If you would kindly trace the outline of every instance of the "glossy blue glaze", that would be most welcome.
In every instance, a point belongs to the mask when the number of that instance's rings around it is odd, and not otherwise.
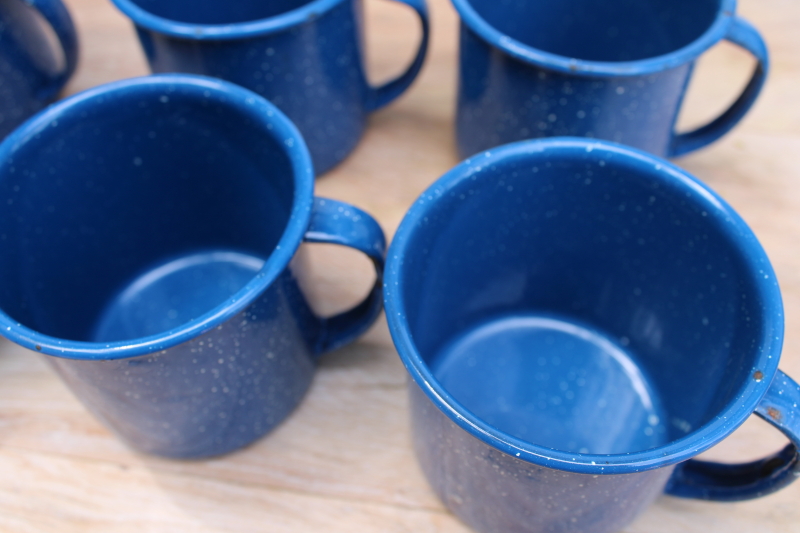
[[[176,74],[127,80],[92,89],[55,105],[28,121],[0,145],[0,196],[5,207],[0,219],[0,332],[15,342],[45,354],[73,391],[93,412],[134,447],[153,454],[186,458],[217,455],[242,447],[269,431],[291,412],[310,385],[317,355],[353,340],[373,322],[381,310],[381,276],[385,243],[381,229],[368,214],[338,201],[313,198],[313,165],[299,132],[281,112],[255,93],[221,80]],[[298,284],[304,274],[301,241],[336,243],[362,251],[374,261],[379,278],[364,302],[349,312],[326,319],[314,316]]]
[[[752,26],[735,15],[736,0],[616,0],[609,2],[582,0],[526,2],[515,0],[452,0],[461,17],[459,85],[456,124],[457,150],[465,157],[499,145],[524,139],[567,135],[604,139],[626,144],[660,156],[678,156],[701,147],[721,137],[741,119],[754,102],[763,85],[768,69],[768,54],[762,38]],[[758,62],[750,81],[738,99],[720,117],[693,132],[675,133],[676,121],[696,59],[723,38],[753,53]]]
[[[447,506],[480,532],[609,532],[619,530],[666,488],[671,494],[721,500],[753,498],[794,481],[798,472],[798,386],[777,369],[783,338],[783,313],[779,288],[768,258],[750,229],[720,197],[682,170],[645,152],[608,142],[574,138],[555,138],[505,145],[464,161],[433,184],[409,210],[390,246],[384,292],[388,323],[401,359],[411,375],[411,407],[416,453],[430,482]],[[782,453],[753,465],[721,465],[694,461],[693,457],[724,439],[755,411],[787,434],[791,443]]]
[[[59,0],[0,0],[0,140],[25,120],[55,99],[58,92],[73,73],[77,63],[78,49],[77,35],[68,11]],[[48,33],[54,33],[59,43],[50,43]]]
[[[494,317],[488,321],[469,328],[445,346],[431,362],[431,372],[453,398],[480,419],[514,437],[569,452],[601,454],[620,453],[653,448],[666,442],[665,416],[656,392],[636,364],[635,357],[615,340],[591,327],[563,317],[515,313],[508,316]]]
[[[379,88],[368,85],[363,66],[363,18],[360,0],[282,0],[277,2],[204,0],[196,2],[172,0],[112,0],[135,24],[143,48],[153,72],[184,72],[209,75],[237,83],[264,96],[289,116],[304,136],[318,174],[324,173],[346,157],[356,145],[365,128],[367,115],[390,102],[408,88],[422,66],[428,43],[428,17],[424,0],[398,0],[416,10],[422,26],[422,37],[417,55],[404,74]]]
[[[800,405],[800,386],[782,372],[778,371],[771,386],[754,413],[786,433],[793,443],[774,455],[754,462],[737,465],[723,464],[701,461],[691,461],[679,465],[666,488],[666,492],[675,496],[727,501],[743,500],[771,493],[784,487],[800,477],[800,465],[797,459],[797,450],[800,445],[800,415],[797,410]]]

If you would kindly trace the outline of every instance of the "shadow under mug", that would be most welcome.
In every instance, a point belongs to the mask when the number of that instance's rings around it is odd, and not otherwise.
[[[365,128],[367,115],[392,101],[408,88],[421,69],[427,48],[429,27],[425,0],[397,0],[413,8],[419,18],[422,28],[422,38],[414,60],[403,75],[379,87],[372,87],[366,79],[363,63],[363,18],[361,0],[285,0],[273,1],[251,0],[206,0],[191,2],[176,0],[111,0],[135,24],[143,49],[153,72],[183,72],[213,76],[233,82],[259,93],[281,109],[296,125],[306,139],[317,175],[327,171],[344,159],[356,146]]]
[[[75,70],[78,57],[78,43],[76,31],[66,7],[58,0],[0,0],[0,140],[25,120],[52,102]]]
[[[759,497],[785,486],[800,476],[800,387],[778,369],[783,337],[783,309],[776,277],[759,242],[739,216],[716,194],[679,168],[641,151],[607,142],[572,137],[509,144],[460,163],[421,195],[401,223],[389,250],[384,292],[387,319],[395,345],[410,375],[412,430],[417,457],[432,487],[454,513],[479,532],[610,532],[620,530],[661,493],[712,500],[735,500]],[[731,466],[692,459],[729,435],[754,412],[784,432],[792,442],[784,450],[761,461]]]
[[[752,106],[764,83],[768,69],[768,53],[762,38],[752,26],[735,14],[736,0],[610,0],[545,0],[534,2],[499,2],[488,0],[452,0],[461,17],[459,82],[456,127],[457,148],[463,158],[498,145],[525,139],[556,136],[576,136],[603,139],[625,144],[664,157],[680,156],[715,141],[730,130]],[[740,96],[727,110],[709,124],[687,133],[675,133],[676,121],[696,59],[721,40],[727,40],[749,51],[758,60],[753,75]]]
[[[352,341],[374,321],[382,308],[381,281],[385,242],[381,228],[368,214],[341,202],[313,197],[314,178],[310,156],[298,131],[280,111],[255,93],[221,80],[188,75],[163,75],[126,80],[92,89],[55,104],[23,125],[0,146],[0,280],[0,327],[3,335],[23,346],[45,354],[78,399],[136,449],[164,456],[190,458],[218,455],[244,446],[272,429],[292,411],[309,387],[318,355]],[[299,287],[305,272],[297,249],[303,241],[341,244],[359,250],[372,260],[379,275],[366,300],[351,310],[324,320],[314,315]]]

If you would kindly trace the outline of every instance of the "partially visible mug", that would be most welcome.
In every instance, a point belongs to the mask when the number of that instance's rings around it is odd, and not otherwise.
[[[391,244],[385,280],[385,311],[396,348],[411,377],[410,388],[414,446],[425,475],[448,508],[480,533],[607,532],[619,531],[661,493],[713,500],[736,500],[760,497],[793,482],[800,474],[800,387],[778,369],[783,337],[783,313],[779,288],[768,258],[750,229],[720,197],[682,170],[647,153],[612,143],[574,138],[557,138],[506,145],[464,161],[433,184],[408,211]],[[782,451],[761,461],[736,465],[709,463],[692,458],[727,437],[754,412],[782,431],[792,442]]]
[[[151,68],[155,72],[184,72],[214,76],[239,84],[260,94],[280,108],[297,126],[306,140],[317,174],[324,173],[341,161],[354,149],[365,128],[367,115],[392,101],[408,88],[421,69],[427,48],[429,26],[425,0],[398,0],[414,9],[422,24],[422,38],[415,58],[404,74],[380,87],[372,87],[366,79],[363,63],[363,32],[361,0],[286,0],[274,1],[252,0],[203,0],[195,3],[178,0],[112,0],[119,9],[133,21]]]
[[[498,145],[525,139],[565,135],[604,139],[626,144],[663,157],[679,156],[711,143],[729,131],[751,107],[763,86],[768,70],[768,53],[763,40],[755,28],[735,14],[736,0],[607,0],[542,0],[534,2],[499,2],[488,0],[452,0],[461,17],[460,67],[456,125],[457,147],[463,158]],[[743,92],[727,110],[710,123],[691,132],[675,133],[676,121],[695,62],[707,50],[724,39],[749,51],[758,60],[754,72]]]
[[[78,398],[105,423],[137,449],[162,456],[193,458],[223,454],[248,444],[279,424],[301,400],[313,377],[316,357],[353,340],[373,322],[382,308],[381,281],[385,242],[380,227],[368,214],[341,202],[313,197],[314,175],[310,158],[300,133],[280,111],[255,93],[221,80],[187,75],[161,75],[122,81],[92,89],[51,106],[16,130],[0,146],[0,280],[0,331],[12,341],[45,355]],[[298,246],[304,241],[340,244],[360,250],[374,262],[378,280],[365,300],[354,309],[326,319],[314,315],[298,283],[305,274]]]
[[[78,43],[75,29],[66,7],[58,0],[0,0],[0,140],[12,131],[15,127],[53,101],[76,68],[78,53]]]

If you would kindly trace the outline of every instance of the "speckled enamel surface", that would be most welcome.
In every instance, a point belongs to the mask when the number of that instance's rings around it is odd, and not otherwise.
[[[452,0],[461,17],[456,137],[459,153],[464,158],[495,146],[525,139],[559,136],[578,136],[619,142],[664,157],[681,155],[711,143],[729,131],[746,114],[762,89],[769,66],[767,47],[756,29],[735,15],[735,0],[657,1],[646,3],[625,0],[603,3],[584,1],[526,3],[513,1]],[[758,60],[750,80],[734,103],[716,119],[691,132],[675,132],[675,125],[697,58],[724,38],[752,54]]]
[[[8,281],[0,287],[0,333],[18,343],[46,355],[73,392],[104,422],[134,448],[161,456],[188,458],[215,456],[240,448],[271,430],[295,408],[311,383],[318,354],[355,340],[376,318],[382,306],[380,290],[385,240],[380,227],[367,213],[345,203],[313,197],[313,174],[310,157],[297,128],[273,105],[247,89],[213,78],[175,74],[136,78],[98,87],[56,104],[0,144],[0,195],[6,208],[0,216],[0,277]],[[306,264],[298,248],[303,240],[344,245],[361,251],[371,258],[378,273],[374,290],[357,307],[328,319],[315,316],[299,286]]]
[[[172,17],[160,19],[165,25],[180,25],[196,29],[196,34],[175,34],[153,28],[134,13],[133,17],[144,52],[153,72],[183,72],[213,76],[239,84],[267,98],[286,114],[299,128],[310,150],[316,173],[324,173],[345,158],[356,146],[365,128],[367,114],[398,96],[410,84],[421,66],[427,44],[427,13],[423,0],[407,1],[420,15],[423,26],[423,37],[416,60],[401,78],[383,88],[373,88],[367,81],[364,64],[362,6],[360,0],[350,0],[319,2],[304,7],[311,10],[305,20],[284,24],[280,29],[246,33],[246,22],[282,24],[290,9],[295,9],[308,2],[291,2],[284,6],[285,11],[263,20],[250,20],[228,26],[223,39],[207,30],[215,24],[198,24],[192,16],[191,8],[177,5],[163,13]],[[162,14],[163,9],[156,10],[145,1],[115,0],[119,7],[130,10],[131,4]],[[224,20],[225,4],[205,2],[213,14],[208,20]],[[321,4],[317,13],[311,8]]]
[[[456,125],[457,144],[461,155],[466,157],[492,147],[523,139],[558,136],[575,136],[605,139],[636,147],[663,156],[668,153],[679,106],[693,65],[689,64],[648,75],[625,77],[595,77],[574,75],[527,64],[509,56],[488,44],[461,23],[459,86]]]
[[[71,390],[93,413],[126,441],[142,451],[159,455],[182,458],[216,456],[244,446],[273,429],[297,406],[311,382],[314,371],[315,344],[318,334],[318,323],[309,310],[293,276],[287,270],[248,308],[205,334],[173,347],[149,355],[110,361],[86,361],[57,358],[48,359]]]
[[[411,416],[416,454],[430,483],[451,511],[481,533],[611,533],[624,527],[661,492],[687,497],[726,501],[757,498],[795,481],[798,469],[797,384],[777,369],[783,340],[783,308],[775,274],[759,242],[739,216],[712,191],[672,164],[631,147],[577,138],[556,138],[503,145],[467,159],[430,186],[410,209],[396,233],[389,252],[385,290],[387,319],[397,351],[410,374]],[[792,442],[783,451],[753,463],[733,465],[698,461],[694,457],[728,436],[754,412],[782,431]],[[602,361],[610,354],[629,378]]]
[[[454,423],[431,402],[413,381],[409,386],[411,417],[415,452],[428,481],[446,506],[468,525],[481,533],[553,533],[557,532],[608,533],[617,531],[632,520],[661,493],[673,470],[672,466],[636,474],[607,475],[574,473],[529,463],[500,451],[475,438]]]

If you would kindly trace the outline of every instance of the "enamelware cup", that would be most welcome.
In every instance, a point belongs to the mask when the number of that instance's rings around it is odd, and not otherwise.
[[[607,142],[572,137],[509,144],[465,161],[434,183],[412,206],[399,228],[389,249],[384,291],[387,319],[395,345],[411,377],[410,392],[414,446],[423,471],[445,505],[478,532],[611,532],[620,530],[661,493],[713,500],[736,500],[760,497],[793,482],[800,473],[800,387],[778,369],[783,337],[783,310],[777,281],[766,254],[747,225],[719,196],[682,170],[645,152]],[[779,429],[792,441],[783,451],[758,462],[734,465],[698,461],[692,458],[727,437],[754,412]]]
[[[14,342],[44,354],[83,404],[135,448],[163,456],[193,458],[217,455],[245,446],[278,425],[301,400],[312,379],[318,355],[352,341],[374,321],[382,308],[381,279],[385,242],[381,229],[368,214],[341,202],[313,197],[314,178],[310,156],[298,131],[282,113],[257,94],[222,80],[177,74],[130,79],[92,89],[55,104],[23,125],[0,145],[0,280],[0,332]],[[304,273],[300,244],[304,241],[341,244],[364,252],[374,263],[379,276],[368,297],[354,309],[326,319],[313,314],[299,285]]]
[[[541,0],[534,2],[500,2],[488,0],[452,0],[461,18],[459,82],[456,129],[457,147],[463,158],[494,146],[524,139],[564,135],[598,138],[623,143],[663,157],[678,156],[707,145],[725,134],[744,116],[758,96],[768,71],[768,53],[762,38],[752,26],[735,14],[736,0]],[[758,60],[752,77],[737,100],[715,120],[691,132],[675,133],[676,121],[696,60],[707,50],[724,39],[748,51]]]
[[[78,43],[75,29],[66,7],[58,0],[0,0],[0,140],[26,119],[54,100],[75,69],[78,56]]]
[[[208,75],[231,81],[259,93],[278,107],[297,125],[308,145],[317,174],[324,173],[341,161],[354,149],[365,128],[367,115],[392,101],[407,89],[420,71],[426,53],[429,27],[425,0],[397,0],[413,8],[422,26],[422,37],[414,60],[402,75],[379,87],[371,87],[366,78],[363,62],[363,18],[361,0],[284,0],[274,1],[252,0],[205,0],[189,2],[181,0],[111,0],[135,24],[143,49],[153,72],[183,72]]]

